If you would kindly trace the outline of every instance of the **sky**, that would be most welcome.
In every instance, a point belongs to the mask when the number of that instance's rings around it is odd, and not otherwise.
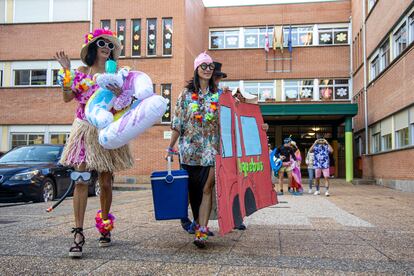
[[[314,2],[333,1],[331,0],[203,0],[204,4],[206,7],[217,6],[236,6],[245,5],[264,4],[272,4],[289,3],[293,3]]]

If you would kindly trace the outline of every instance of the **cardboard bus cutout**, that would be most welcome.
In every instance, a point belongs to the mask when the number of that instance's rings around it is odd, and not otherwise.
[[[271,182],[271,173],[266,132],[262,129],[263,119],[258,105],[254,104],[242,103],[236,102],[230,93],[225,93],[220,96],[219,104],[220,128],[221,139],[220,144],[220,153],[216,158],[216,188],[218,215],[218,219],[221,235],[228,233],[236,226],[238,226],[243,222],[243,218],[250,215],[256,211],[263,208],[277,204],[277,198]]]

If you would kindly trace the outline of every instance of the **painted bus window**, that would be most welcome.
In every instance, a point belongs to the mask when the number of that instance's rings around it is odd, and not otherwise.
[[[235,115],[235,125],[236,139],[237,155],[237,157],[242,157],[242,152],[240,136],[240,132],[239,128],[238,117],[236,113]]]
[[[232,125],[231,121],[232,117],[231,114],[231,110],[229,107],[223,106],[221,107],[220,122],[221,131],[222,147],[222,157],[232,157],[233,155],[232,133],[231,131],[232,129]]]
[[[260,139],[259,132],[256,120],[254,117],[249,117],[241,116],[242,134],[245,147],[246,156],[259,155],[261,155],[262,151],[261,150],[262,147]]]

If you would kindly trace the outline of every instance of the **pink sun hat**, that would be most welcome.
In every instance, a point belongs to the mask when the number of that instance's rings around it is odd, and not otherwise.
[[[207,63],[208,64],[213,63],[213,59],[204,51],[204,52],[198,55],[194,61],[194,72],[197,68],[197,67],[203,63]]]

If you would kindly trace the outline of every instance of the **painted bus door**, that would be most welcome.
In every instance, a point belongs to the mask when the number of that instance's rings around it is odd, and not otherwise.
[[[241,103],[236,103],[230,93],[225,93],[220,98],[220,125],[221,141],[220,154],[216,159],[216,182],[218,209],[218,216],[221,235],[229,232],[236,226],[240,225],[243,221],[244,217],[250,215],[260,209],[276,204],[277,202],[276,194],[271,183],[271,176],[266,132],[261,128],[263,121],[259,106],[257,105]]]

